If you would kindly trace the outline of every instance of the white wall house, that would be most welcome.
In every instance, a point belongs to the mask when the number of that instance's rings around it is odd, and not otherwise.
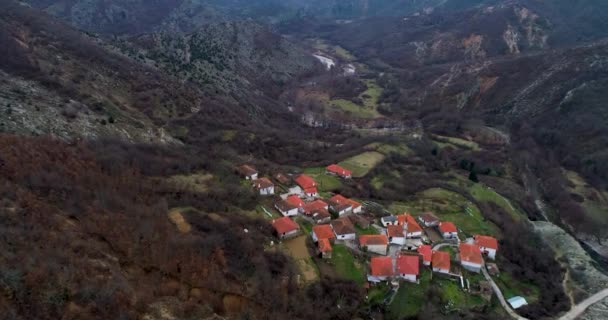
[[[373,253],[381,255],[386,255],[388,247],[388,238],[384,235],[361,235],[359,238],[360,249],[365,249],[366,247],[367,252]]]
[[[358,206],[353,206],[352,211],[352,212],[356,214],[361,213],[363,208],[362,205],[359,204]]]
[[[291,205],[283,200],[275,204],[275,208],[284,216],[289,216],[289,217],[298,215],[298,208]]]
[[[399,245],[401,246],[405,245],[406,241],[405,232],[402,226],[396,225],[389,225],[386,229],[387,236],[391,244]]]
[[[480,246],[481,251],[487,255],[489,259],[495,260],[496,253],[496,249],[484,247]]]
[[[396,257],[396,272],[397,276],[407,281],[413,282],[417,282],[419,273],[419,267],[420,261],[418,256],[408,255],[404,255]]]
[[[354,241],[356,238],[356,230],[354,226],[353,226],[351,222],[344,218],[333,220],[330,224],[336,236],[336,240]]]
[[[479,263],[470,262],[466,261],[461,261],[461,263],[462,267],[469,271],[479,273],[481,270],[482,265]]]

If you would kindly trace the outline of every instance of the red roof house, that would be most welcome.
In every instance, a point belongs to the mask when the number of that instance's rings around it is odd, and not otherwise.
[[[368,252],[371,252],[383,255],[386,255],[388,246],[388,238],[384,235],[361,235],[359,238],[359,243],[361,248],[367,248]]]
[[[402,278],[409,281],[413,282],[417,282],[417,277],[419,274],[419,257],[414,255],[402,255],[397,257],[396,262],[396,274]]]
[[[401,226],[407,226],[406,231],[406,237],[410,238],[414,238],[421,237],[422,235],[422,229],[413,216],[407,213],[404,213],[404,214],[396,216],[397,220],[397,224]]]
[[[451,222],[440,222],[439,225],[439,230],[443,237],[443,238],[448,239],[452,239],[457,237],[457,227]]]
[[[331,174],[333,174],[339,176],[343,178],[351,178],[352,176],[352,171],[346,169],[336,164],[333,164],[326,167],[326,171]]]
[[[393,262],[392,257],[372,257],[370,261],[370,271],[368,275],[368,281],[373,282],[381,282],[387,280],[394,275]]]
[[[320,253],[322,258],[326,259],[331,258],[331,253],[333,249],[329,240],[327,239],[320,239],[318,243],[318,247],[319,253]]]
[[[312,177],[309,176],[305,174],[300,174],[295,180],[296,183],[303,189],[305,194],[309,196],[313,197],[318,195],[317,184]]]
[[[474,240],[475,244],[477,244],[482,252],[487,254],[489,258],[494,259],[498,248],[498,242],[496,238],[489,236],[480,235],[476,235],[475,237],[474,235]]]
[[[460,256],[461,264],[464,268],[470,271],[476,272],[480,272],[483,261],[480,248],[478,245],[474,244],[464,243],[459,244],[459,252]]]
[[[341,214],[351,211],[354,213],[358,213],[362,211],[362,207],[360,203],[351,199],[345,197],[339,194],[338,194],[330,198],[329,201],[331,207],[334,212]]]
[[[327,210],[329,206],[327,203],[322,200],[315,200],[315,201],[304,204],[303,210],[304,209],[305,214],[309,215],[314,211],[321,209],[323,209]]]
[[[333,230],[330,225],[326,224],[322,225],[319,225],[313,226],[312,231],[312,236],[314,241],[318,241],[322,239],[332,240],[335,239],[335,235]]]
[[[448,252],[440,251],[432,251],[432,260],[431,264],[432,266],[433,272],[445,273],[449,273],[450,271],[450,256]]]
[[[422,260],[424,265],[428,266],[431,264],[432,256],[432,247],[429,245],[422,245],[417,249],[418,253],[422,256]]]
[[[284,238],[293,236],[299,233],[299,225],[292,220],[291,218],[287,217],[282,217],[272,221],[272,225],[274,228],[276,233],[279,238]]]
[[[302,211],[304,207],[305,203],[304,202],[301,198],[296,195],[291,195],[287,197],[286,202],[299,209],[299,211]]]

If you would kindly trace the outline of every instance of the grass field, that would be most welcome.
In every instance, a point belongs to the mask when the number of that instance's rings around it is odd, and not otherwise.
[[[345,61],[352,61],[356,59],[350,52],[345,49],[341,47],[336,45],[332,45],[321,39],[313,39],[313,47],[321,51],[325,52],[338,58]]]
[[[574,171],[563,170],[565,175],[572,185],[569,189],[571,192],[580,196],[584,199],[582,205],[589,217],[595,221],[600,222],[607,221],[608,217],[608,211],[604,208],[608,207],[608,192],[598,190],[587,183],[584,178]]]
[[[373,151],[368,151],[340,162],[339,164],[345,168],[353,171],[353,177],[363,177],[371,170],[382,161],[384,160],[385,156],[379,152]]]
[[[438,135],[433,135],[435,143],[441,148],[443,148],[450,145],[459,148],[468,149],[472,150],[477,151],[481,149],[478,143],[471,141],[455,137],[444,136]]]
[[[521,296],[525,298],[528,303],[533,303],[537,301],[540,295],[539,288],[532,284],[520,282],[512,278],[509,274],[503,272],[499,275],[494,277],[495,282],[500,288],[506,300],[515,296]]]
[[[479,209],[460,194],[440,188],[432,188],[416,194],[416,200],[407,203],[401,202],[395,202],[390,205],[388,209],[392,212],[409,212],[415,216],[427,211],[432,211],[436,213],[441,220],[454,222],[459,229],[465,232],[465,236],[471,236],[477,234],[484,234],[497,236],[501,235],[499,229],[492,223],[484,219]]]
[[[352,280],[356,282],[357,284],[362,285],[365,283],[366,279],[364,267],[357,261],[355,259],[351,252],[343,245],[334,245],[333,249],[331,262],[337,274],[346,279]]]
[[[387,311],[390,319],[400,319],[412,317],[418,315],[425,301],[426,292],[429,288],[431,280],[431,272],[426,268],[422,270],[420,277],[420,283],[416,284],[407,282],[402,283]]]
[[[313,167],[309,168],[306,168],[302,171],[312,177],[318,184],[318,189],[320,193],[326,194],[330,192],[334,192],[340,190],[342,187],[342,181],[337,176],[327,175],[325,167]]]
[[[363,105],[360,105],[348,100],[340,99],[331,100],[327,102],[331,109],[338,111],[342,111],[352,117],[358,118],[369,119],[377,118],[381,116],[377,110],[379,97],[382,93],[382,88],[378,86],[375,80],[366,80],[367,89],[357,97],[363,101]]]

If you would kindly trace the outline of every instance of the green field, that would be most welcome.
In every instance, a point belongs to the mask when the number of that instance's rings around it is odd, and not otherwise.
[[[371,170],[382,161],[384,160],[385,156],[379,152],[373,151],[368,151],[340,162],[339,164],[345,168],[353,171],[353,177],[363,177]]]
[[[350,52],[345,49],[341,47],[336,45],[332,45],[321,39],[313,39],[313,47],[319,50],[334,56],[342,60],[347,61],[352,61],[356,59]]]
[[[465,236],[471,236],[477,234],[482,234],[500,236],[500,230],[492,223],[484,219],[479,209],[460,194],[440,188],[431,188],[416,194],[416,200],[409,202],[393,202],[389,207],[389,211],[394,212],[409,212],[415,216],[427,211],[432,211],[437,214],[441,220],[453,222],[460,229],[465,232]]]
[[[519,282],[507,273],[503,272],[497,276],[493,277],[496,283],[499,286],[506,300],[515,296],[521,296],[525,298],[529,304],[538,301],[540,294],[539,288],[536,286],[530,283]]]
[[[382,88],[378,86],[375,80],[366,80],[367,89],[357,97],[363,101],[363,105],[357,104],[349,100],[341,99],[337,99],[328,101],[328,104],[332,109],[346,113],[352,117],[367,119],[377,118],[381,116],[377,110],[379,97],[382,93]]]
[[[355,281],[358,285],[362,285],[366,282],[365,268],[357,261],[355,259],[351,252],[344,245],[340,245],[336,244],[333,248],[331,263],[334,267],[336,272],[343,278]]]
[[[405,282],[402,283],[387,311],[390,319],[400,319],[417,316],[421,309],[421,307],[426,303],[426,292],[430,286],[431,278],[431,273],[429,269],[426,268],[422,270],[420,277],[420,284]]]
[[[323,167],[313,167],[309,168],[306,168],[302,171],[310,176],[317,182],[319,193],[326,194],[340,190],[342,187],[342,181],[338,177],[326,174],[326,169]]]
[[[444,136],[438,135],[434,135],[434,140],[437,145],[442,148],[449,146],[477,151],[481,149],[478,143],[471,141],[455,137]]]

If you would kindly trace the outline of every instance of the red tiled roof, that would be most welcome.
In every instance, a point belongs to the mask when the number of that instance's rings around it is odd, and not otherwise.
[[[317,185],[313,178],[305,174],[300,174],[295,180],[295,181],[302,189],[306,189],[314,187],[318,186]]]
[[[460,255],[461,261],[464,261],[477,264],[482,264],[482,257],[480,249],[478,245],[474,244],[461,243],[459,246]]]
[[[359,242],[361,247],[365,246],[374,245],[388,245],[388,238],[384,235],[361,235],[359,238]]]
[[[386,227],[388,237],[401,237],[401,238],[405,237],[403,227],[398,225],[390,225]]]
[[[352,174],[352,171],[346,169],[336,164],[333,164],[326,167],[326,170],[330,172],[344,177],[353,175]]]
[[[408,227],[407,228],[407,232],[409,233],[420,232],[423,230],[422,229],[413,216],[407,213],[403,213],[405,214],[399,215],[397,216],[398,224],[403,225],[407,223]]]
[[[422,255],[424,263],[425,262],[430,262],[432,259],[432,247],[429,245],[422,245],[417,249],[418,253]]]
[[[301,199],[296,195],[292,195],[288,197],[287,196],[286,202],[290,204],[295,207],[299,208],[303,208],[304,207],[304,203],[302,199]]]
[[[263,189],[271,187],[275,186],[274,185],[268,178],[263,177],[255,181],[254,184],[255,188],[259,189]]]
[[[304,212],[308,214],[311,214],[313,211],[321,209],[326,209],[328,206],[329,205],[325,202],[321,200],[315,200],[315,201],[308,203],[305,204],[303,208],[304,208]]]
[[[451,222],[441,222],[439,225],[439,229],[441,232],[442,233],[450,233],[457,232],[457,229],[455,225]]]
[[[328,252],[333,250],[330,241],[327,239],[320,239],[318,243],[318,247],[320,252]]]
[[[360,203],[351,199],[345,197],[339,194],[338,194],[333,196],[333,197],[328,200],[331,202],[340,205],[349,205],[354,209],[360,207],[361,205]]]
[[[372,257],[370,263],[370,274],[373,276],[390,276],[394,275],[392,257]]]
[[[315,234],[318,240],[319,239],[331,239],[335,238],[335,235],[332,228],[331,229],[330,225],[324,224],[326,225],[319,225],[313,226],[312,230]]]
[[[450,270],[450,256],[448,252],[440,251],[432,251],[432,267],[435,268]]]
[[[475,235],[477,236],[474,236],[475,243],[481,247],[483,247],[497,250],[498,248],[498,244],[497,239],[493,237],[480,235]]]
[[[299,225],[293,221],[293,220],[288,217],[281,217],[283,218],[279,218],[272,221],[272,224],[278,234],[281,234],[290,232],[295,230],[299,230]]]
[[[412,255],[403,255],[396,258],[396,265],[397,273],[400,274],[419,275],[419,257]]]
[[[356,233],[356,230],[352,223],[346,218],[340,218],[335,220],[334,220],[330,223],[332,227],[332,228],[337,235],[342,235]]]
[[[317,188],[315,187],[309,187],[311,188],[306,188],[303,190],[305,194],[317,194],[318,192]]]

